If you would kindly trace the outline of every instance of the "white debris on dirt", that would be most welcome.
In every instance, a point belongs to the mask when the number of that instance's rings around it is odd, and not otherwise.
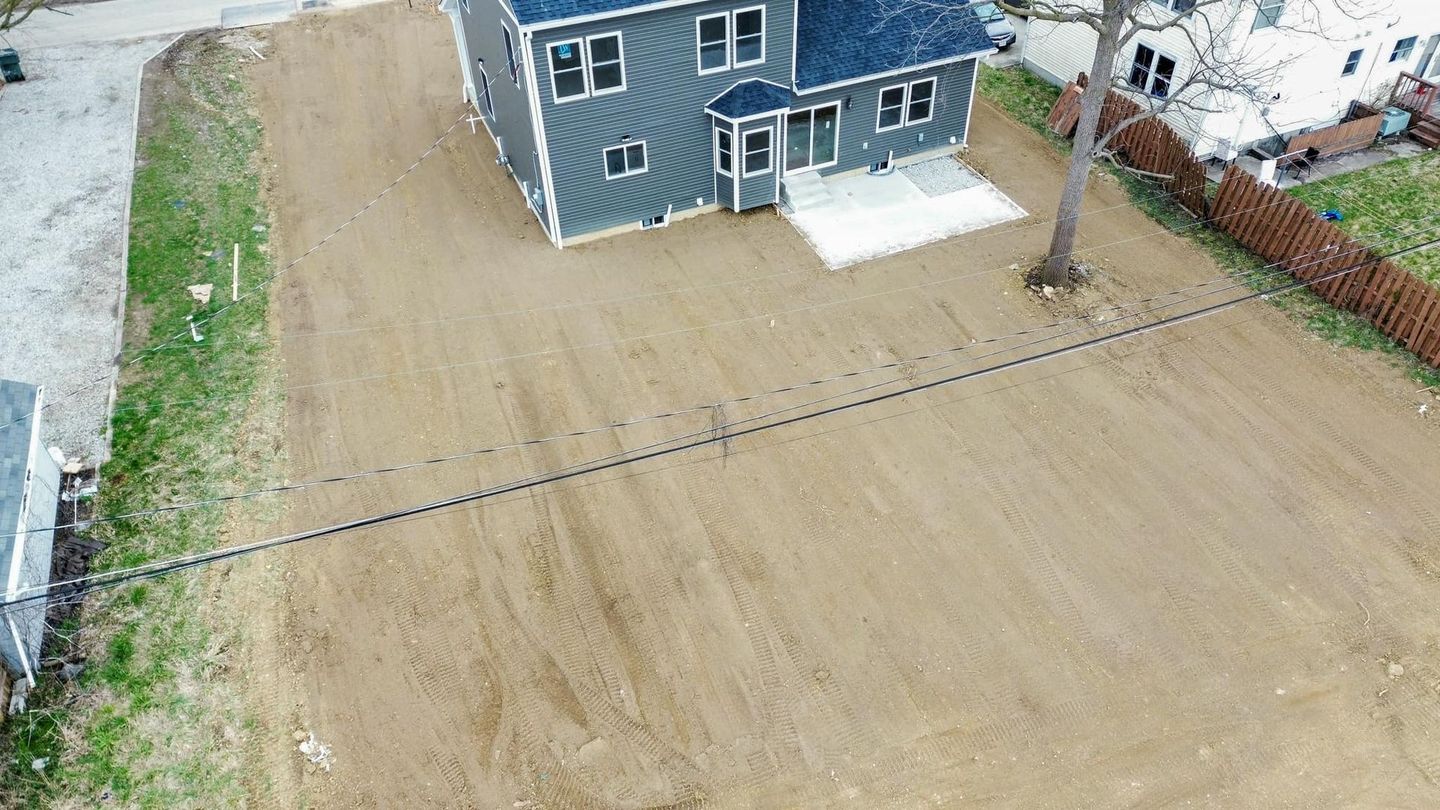
[[[212,295],[214,285],[211,283],[188,285],[186,289],[198,304],[204,305],[208,304]]]
[[[305,740],[301,742],[298,747],[299,751],[313,767],[308,769],[321,768],[327,772],[332,768],[332,749],[318,741],[313,732],[307,732]]]
[[[0,308],[0,376],[45,385],[49,402],[110,372],[116,352],[118,304],[123,272],[122,227],[128,178],[132,171],[133,126],[138,67],[169,39],[163,38],[117,43],[101,43],[28,50],[21,53],[27,81],[6,86],[0,98],[0,128],[7,144],[0,152],[0,196],[7,219],[0,231],[0,256],[4,256]],[[101,382],[51,408],[43,421],[45,442],[91,460],[101,457],[110,385]]]
[[[914,182],[904,169],[882,176],[863,174],[824,181],[830,196],[826,202],[786,214],[830,269],[838,269],[866,260],[900,252],[925,244],[1026,216],[1026,212],[988,182],[972,183],[979,177],[951,157],[938,161],[925,161],[922,173],[926,187],[938,193],[933,197]],[[953,175],[950,185],[964,187],[941,193],[946,186],[940,175],[947,170]]]

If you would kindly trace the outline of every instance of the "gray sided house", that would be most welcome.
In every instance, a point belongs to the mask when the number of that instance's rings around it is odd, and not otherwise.
[[[499,163],[509,171],[540,224],[557,246],[627,228],[664,226],[677,216],[722,208],[739,211],[780,202],[790,189],[821,175],[867,170],[880,172],[922,153],[954,149],[966,144],[978,59],[995,51],[978,17],[942,3],[890,15],[883,0],[443,0],[441,7],[451,15],[462,69],[463,90],[497,143]],[[951,15],[937,26],[936,14]]]
[[[39,417],[43,391],[34,385],[0,379],[0,469],[0,602],[28,595],[27,588],[49,584],[53,529],[60,487],[60,467],[41,443]],[[38,663],[44,628],[45,604],[41,602],[30,608],[18,608],[0,617],[0,664],[13,679],[32,679]]]

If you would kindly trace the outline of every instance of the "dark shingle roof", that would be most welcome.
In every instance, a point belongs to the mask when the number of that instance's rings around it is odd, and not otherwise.
[[[564,19],[578,16],[624,10],[654,3],[661,0],[509,0],[520,25],[526,25]]]
[[[14,381],[0,379],[0,425],[7,426],[0,429],[0,535],[13,534],[19,525],[21,503],[29,460],[32,431],[32,414],[35,406],[36,386]],[[0,560],[9,561],[12,538],[0,536]]]
[[[971,54],[992,52],[994,48],[977,16],[967,7],[941,3],[883,2],[879,0],[798,0],[796,86],[803,90]],[[886,14],[887,4],[893,13]]]
[[[789,108],[790,102],[790,89],[759,79],[751,79],[737,84],[706,105],[707,110],[732,119],[739,119],[747,116]]]

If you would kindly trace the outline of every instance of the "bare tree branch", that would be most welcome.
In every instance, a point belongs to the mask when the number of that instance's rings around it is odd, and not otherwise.
[[[0,0],[0,32],[11,30],[25,21],[32,14],[44,5],[44,0]]]

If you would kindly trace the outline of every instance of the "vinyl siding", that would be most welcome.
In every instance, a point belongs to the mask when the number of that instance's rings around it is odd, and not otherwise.
[[[740,210],[776,203],[776,173],[780,168],[781,155],[779,148],[781,138],[780,125],[775,116],[745,123],[740,126],[741,136],[737,141],[737,166],[743,168],[744,162],[744,134],[771,129],[771,172],[752,176],[742,176],[740,180],[740,204],[736,207]]]
[[[477,91],[476,108],[484,116],[487,129],[503,145],[502,153],[510,159],[510,169],[518,184],[524,182],[532,189],[543,187],[531,156],[537,148],[526,90],[527,79],[523,63],[519,65],[518,82],[510,78],[501,26],[510,30],[517,61],[525,58],[524,44],[507,9],[502,7],[498,0],[470,0],[470,12],[460,11],[469,57],[473,66],[481,59],[490,81],[489,90],[495,113],[493,117],[488,115],[479,67],[473,69]],[[536,212],[542,227],[548,229],[548,221],[543,208]]]
[[[818,170],[824,176],[866,167],[883,160],[892,149],[896,159],[923,152],[949,147],[952,136],[958,144],[966,141],[976,65],[976,60],[972,59],[927,70],[854,84],[828,92],[810,94],[794,100],[791,108],[798,109],[840,101],[838,161],[836,165]],[[932,76],[938,79],[931,121],[881,133],[876,132],[880,89]],[[845,98],[850,98],[850,109],[845,108]]]
[[[790,86],[793,3],[787,0],[767,3],[727,2],[700,3],[675,9],[654,10],[594,23],[537,32],[532,46],[545,131],[555,183],[555,200],[562,234],[567,237],[631,223],[665,212],[669,205],[677,212],[716,202],[716,176],[713,170],[711,120],[703,105],[742,79],[759,78]],[[623,36],[626,91],[556,104],[553,99],[546,48],[548,43],[617,31]],[[696,17],[756,5],[766,6],[766,61],[762,64],[702,76],[697,74]],[[603,157],[604,148],[619,145],[626,136],[647,143],[648,172],[607,181]]]

